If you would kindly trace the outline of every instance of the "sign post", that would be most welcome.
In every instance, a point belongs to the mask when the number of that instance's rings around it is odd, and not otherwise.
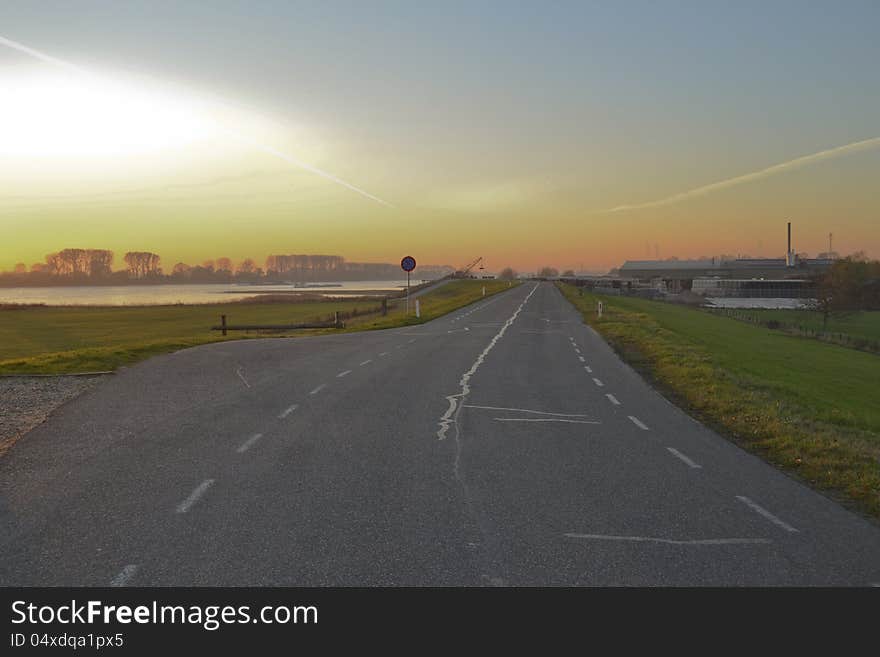
[[[410,273],[416,268],[416,260],[410,256],[405,256],[401,261],[401,267],[407,274],[407,282],[406,305],[406,314],[409,314],[410,279]]]

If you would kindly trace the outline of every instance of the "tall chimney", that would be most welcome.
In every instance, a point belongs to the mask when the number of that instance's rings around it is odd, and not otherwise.
[[[787,241],[786,262],[786,266],[790,267],[793,266],[793,262],[791,246],[791,222],[787,222]]]

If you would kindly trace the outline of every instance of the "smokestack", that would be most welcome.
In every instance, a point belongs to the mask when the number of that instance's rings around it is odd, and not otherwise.
[[[792,252],[791,245],[791,222],[787,222],[787,240],[786,263],[786,267],[791,267],[794,265]]]

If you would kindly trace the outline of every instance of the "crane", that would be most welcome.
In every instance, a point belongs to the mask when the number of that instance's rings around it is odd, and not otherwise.
[[[478,257],[461,269],[455,272],[454,277],[459,278],[465,278],[469,275],[471,270],[478,264],[482,262],[482,257]]]

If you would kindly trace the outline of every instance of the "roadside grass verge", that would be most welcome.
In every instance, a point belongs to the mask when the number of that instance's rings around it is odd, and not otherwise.
[[[219,324],[220,314],[227,314],[229,324],[280,324],[325,321],[336,311],[347,313],[379,307],[381,301],[362,298],[283,303],[233,302],[220,304],[120,307],[61,307],[39,306],[0,311],[0,374],[55,374],[91,371],[109,371],[159,354],[217,341],[273,337],[300,337],[341,331],[332,329],[261,333],[232,332],[225,338],[217,331],[210,331],[211,326]],[[507,288],[507,282],[463,280],[450,282],[420,297],[422,316],[420,320],[405,314],[402,299],[391,305],[388,316],[368,315],[348,320],[346,331],[388,328],[424,322],[480,299],[484,283],[487,296]]]
[[[395,307],[384,317],[374,315],[354,318],[345,324],[352,330],[371,330],[421,324],[483,299],[482,291],[485,286],[486,298],[509,289],[519,283],[496,280],[465,280],[452,281],[431,292],[419,297],[421,317],[417,319],[414,313],[415,300],[410,301],[410,314],[406,315],[404,299],[396,300]]]
[[[625,360],[653,380],[659,388],[687,411],[743,447],[815,487],[864,512],[880,518],[880,359],[875,355],[817,341],[803,339],[690,308],[635,298],[598,296],[561,283],[561,292]],[[596,316],[596,303],[600,299],[606,304],[602,319]]]

